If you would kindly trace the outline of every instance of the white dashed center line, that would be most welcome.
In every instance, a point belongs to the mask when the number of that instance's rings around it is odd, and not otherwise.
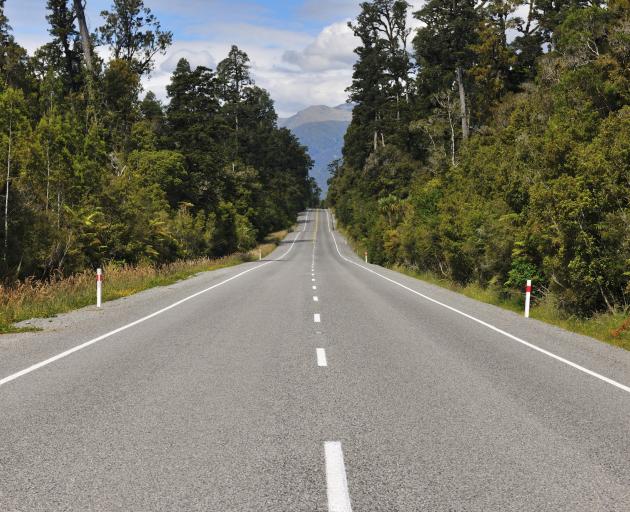
[[[321,319],[320,314],[314,314],[314,322],[316,323],[320,323],[321,321]]]
[[[313,300],[314,302],[318,302],[319,300],[317,296],[313,296]]]
[[[321,348],[316,348],[318,366],[321,367],[327,367],[327,361],[325,349]]]
[[[325,442],[325,449],[326,474],[327,484],[328,506],[329,512],[352,512],[344,461],[343,454],[340,442]]]
[[[312,286],[312,289],[315,290],[318,288],[316,286]]]

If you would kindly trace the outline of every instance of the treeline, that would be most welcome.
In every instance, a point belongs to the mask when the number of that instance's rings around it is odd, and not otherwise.
[[[277,128],[275,107],[268,93],[254,84],[249,72],[249,60],[246,54],[234,46],[215,71],[179,60],[168,87],[169,105],[162,105],[151,92],[143,96],[142,79],[152,72],[155,56],[164,53],[172,41],[172,34],[164,29],[142,0],[114,0],[110,11],[101,12],[102,26],[89,33],[84,14],[85,0],[47,0],[50,41],[30,56],[15,40],[4,10],[5,0],[0,0],[0,191],[2,202],[0,233],[0,280],[9,281],[28,276],[43,278],[60,273],[66,274],[112,261],[130,263],[149,262],[159,264],[183,258],[222,255],[251,248],[268,233],[290,226],[299,210],[318,200],[318,190],[308,175],[312,162],[305,150],[288,130]],[[103,60],[94,49],[99,46],[109,49],[110,60]]]
[[[352,124],[346,136],[343,161],[333,165],[328,199],[351,234],[367,247],[375,263],[400,264],[463,284],[476,283],[505,291],[521,290],[527,277],[535,280],[538,293],[568,313],[582,315],[628,307],[630,294],[630,3],[626,0],[497,1],[430,0],[414,15],[424,26],[413,33],[407,26],[408,3],[397,0],[377,0],[361,3],[361,14],[351,26],[361,41],[349,99],[356,104]]]

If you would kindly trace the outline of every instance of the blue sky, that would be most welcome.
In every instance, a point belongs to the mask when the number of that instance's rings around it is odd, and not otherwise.
[[[174,32],[174,43],[166,55],[158,57],[153,75],[145,81],[145,87],[165,100],[165,87],[178,58],[185,57],[195,65],[204,65],[214,68],[217,62],[224,58],[232,44],[236,44],[248,53],[252,61],[252,72],[257,83],[270,91],[280,115],[286,116],[313,104],[336,105],[345,101],[345,88],[350,84],[356,41],[345,23],[358,13],[358,0],[145,0],[145,4],[157,15],[163,27]],[[6,0],[5,9],[17,41],[31,52],[48,40],[45,0]],[[87,0],[88,23],[91,30],[101,24],[100,11],[110,7],[111,0]],[[421,0],[410,2],[418,6]],[[106,54],[107,50],[102,48],[98,51]]]

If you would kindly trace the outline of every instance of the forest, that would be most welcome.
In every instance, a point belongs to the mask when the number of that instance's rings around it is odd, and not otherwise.
[[[534,279],[536,299],[550,301],[565,314],[585,318],[600,312],[627,312],[630,301],[630,7],[628,0],[429,0],[416,12],[403,0],[375,0],[362,3],[360,15],[349,25],[360,40],[349,98],[355,105],[353,120],[345,138],[343,160],[332,164],[328,202],[335,210],[341,226],[368,251],[374,263],[407,268],[463,285],[472,283],[506,293],[522,290],[526,279]],[[411,15],[421,28],[410,29]]]
[[[153,93],[142,90],[142,80],[153,71],[156,56],[164,54],[174,39],[142,0],[112,0],[111,9],[101,13],[101,25],[90,31],[85,21],[86,0],[47,0],[49,41],[31,55],[16,41],[4,10],[5,0],[0,1],[0,195],[2,209],[0,231],[0,285],[31,277],[42,280],[68,275],[111,263],[160,265],[184,259],[217,257],[252,248],[269,233],[293,225],[297,212],[318,201],[318,189],[308,174],[313,161],[289,130],[277,128],[277,117],[270,94],[253,83],[248,55],[234,45],[215,70],[191,66],[184,58],[179,61],[167,87],[168,105],[162,104]]]

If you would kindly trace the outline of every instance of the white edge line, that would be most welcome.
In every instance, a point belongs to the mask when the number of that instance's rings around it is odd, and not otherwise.
[[[324,348],[317,348],[316,350],[318,366],[321,367],[327,367],[327,360],[326,353]]]
[[[327,486],[328,508],[330,512],[352,512],[342,448],[340,442],[333,441],[325,442],[325,459]]]
[[[221,282],[191,295],[155,312],[150,314],[84,343],[74,347],[8,376],[0,379],[0,387],[10,382],[68,356],[94,344],[146,321],[172,309],[199,296],[255,270],[259,269],[269,264],[274,263],[274,261],[268,261],[239,273]],[[285,258],[291,251],[302,232],[299,232],[292,242],[289,248],[279,259]]]
[[[473,316],[421,293],[406,286],[371,269],[349,259],[343,256],[340,251],[334,234],[330,228],[330,215],[327,209],[329,232],[330,230],[337,252],[342,259],[402,288],[412,293],[440,306],[469,319],[519,343],[578,370],[629,393],[630,393],[630,387],[584,367],[524,340],[497,327]]]

